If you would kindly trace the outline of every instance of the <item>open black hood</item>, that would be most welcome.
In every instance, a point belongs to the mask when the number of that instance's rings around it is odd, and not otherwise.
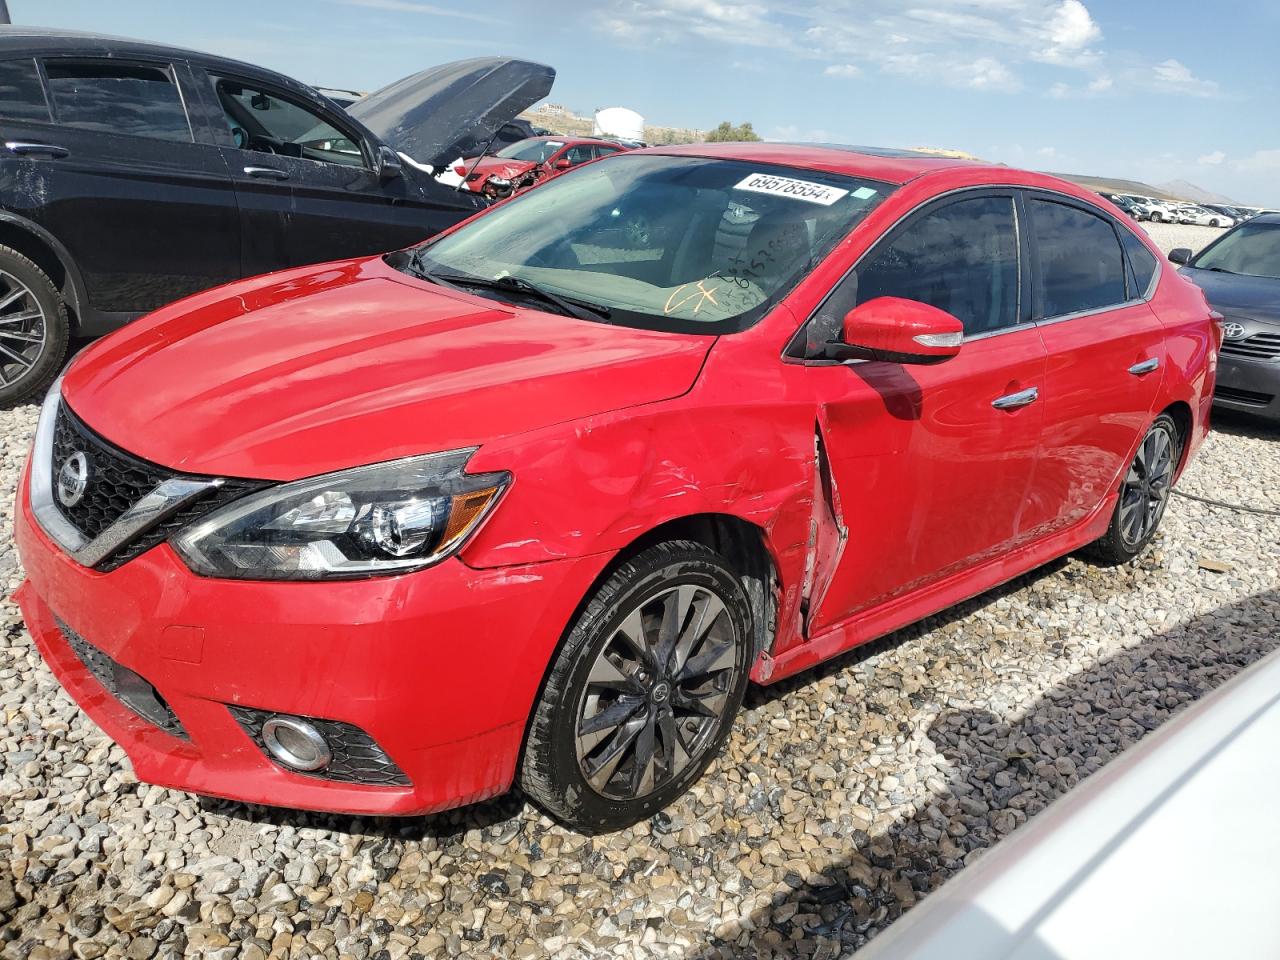
[[[486,143],[497,130],[523,110],[549,95],[556,73],[550,66],[510,58],[485,57],[452,62],[432,67],[395,82],[351,104],[346,111],[394,149],[422,164],[443,164]]]

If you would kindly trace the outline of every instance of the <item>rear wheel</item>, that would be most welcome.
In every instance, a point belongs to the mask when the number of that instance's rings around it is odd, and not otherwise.
[[[61,367],[67,351],[69,328],[65,306],[54,284],[36,264],[12,248],[0,246],[0,405],[8,405],[28,399],[46,389]]]
[[[750,663],[749,605],[740,580],[721,556],[696,542],[674,541],[652,547],[620,566],[598,590],[576,622],[552,665],[529,729],[520,779],[525,792],[564,824],[588,833],[621,828],[652,815],[685,792],[720,752],[744,695]]]
[[[1174,475],[1180,454],[1180,441],[1175,422],[1166,414],[1161,414],[1153,423],[1144,437],[1129,468],[1122,479],[1118,500],[1106,534],[1086,549],[1085,553],[1092,559],[1107,566],[1130,562],[1142,552],[1154,536],[1160,524],[1172,491]]]

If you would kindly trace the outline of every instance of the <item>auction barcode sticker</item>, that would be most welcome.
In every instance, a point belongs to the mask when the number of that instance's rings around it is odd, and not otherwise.
[[[836,188],[818,183],[763,173],[753,173],[735,185],[735,189],[787,197],[827,206],[833,204],[848,194],[848,190]]]

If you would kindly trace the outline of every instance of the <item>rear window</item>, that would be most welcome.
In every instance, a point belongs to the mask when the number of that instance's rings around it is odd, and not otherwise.
[[[1125,265],[1115,228],[1105,218],[1065,204],[1033,198],[1030,202],[1030,220],[1039,255],[1040,279],[1040,317],[1055,317],[1117,305],[1126,301]]]
[[[0,116],[10,119],[49,122],[50,115],[34,58],[0,61]]]
[[[45,63],[56,120],[60,124],[108,133],[130,135],[173,141],[190,142],[192,137],[186,114],[177,88],[166,70],[154,66],[97,61],[68,61],[49,59]]]
[[[1131,299],[1145,297],[1148,293],[1157,268],[1157,260],[1147,247],[1129,230],[1121,229],[1120,233],[1134,277],[1134,288],[1131,294]]]

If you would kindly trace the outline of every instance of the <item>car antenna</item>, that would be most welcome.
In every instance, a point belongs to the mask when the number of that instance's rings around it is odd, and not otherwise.
[[[498,127],[494,132],[484,146],[480,153],[475,159],[470,168],[463,174],[462,178],[455,188],[455,192],[460,192],[463,187],[480,162],[487,154],[502,127]]]

